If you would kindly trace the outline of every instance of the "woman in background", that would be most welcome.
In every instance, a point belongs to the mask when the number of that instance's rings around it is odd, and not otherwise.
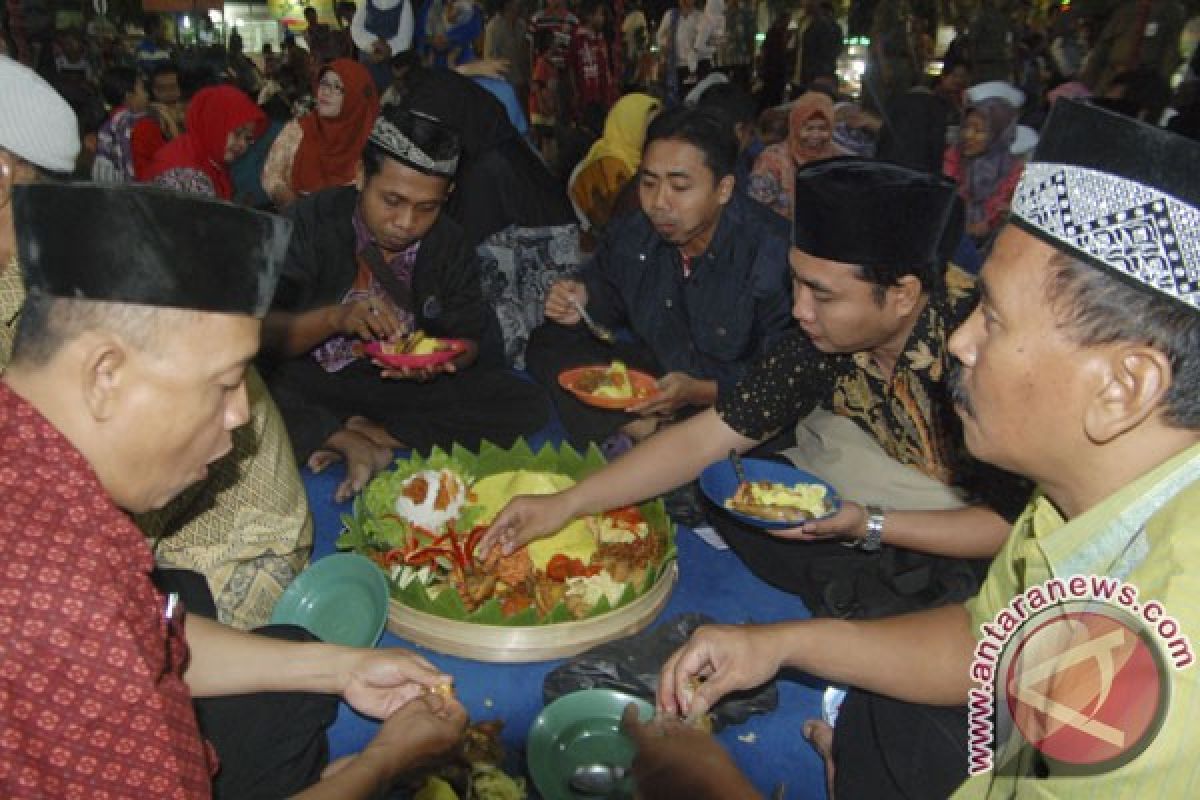
[[[266,114],[241,91],[231,86],[216,86],[200,90],[191,100],[186,115],[186,132],[173,139],[156,153],[147,174],[147,181],[164,187],[231,200],[233,196],[233,182],[228,168],[267,127]]]
[[[285,125],[273,144],[262,172],[263,187],[278,209],[284,209],[300,196],[324,189],[356,183],[362,175],[361,155],[380,106],[378,93],[369,71],[362,65],[350,59],[336,59],[322,69],[315,85],[316,107],[306,115]]]
[[[822,92],[807,92],[795,101],[789,114],[787,139],[766,148],[755,163],[747,190],[749,195],[790,221],[793,213],[795,173],[796,169],[810,162],[846,155],[846,151],[833,142],[835,115],[832,99]]]
[[[637,172],[640,163],[646,130],[651,120],[660,108],[660,102],[652,96],[639,93],[630,93],[619,99],[605,118],[603,136],[596,141],[572,174],[569,184],[569,196],[582,224],[595,238],[599,238],[614,212],[618,196],[625,185]]]
[[[1023,161],[1010,151],[1016,138],[1018,110],[1006,100],[992,96],[978,102],[966,110],[957,143],[946,149],[942,172],[957,182],[966,210],[966,234],[981,248],[986,247],[1003,221],[1023,168]]]

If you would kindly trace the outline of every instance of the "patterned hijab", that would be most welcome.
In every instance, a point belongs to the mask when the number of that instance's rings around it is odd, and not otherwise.
[[[1017,157],[1011,154],[1010,149],[1016,137],[1018,112],[1009,102],[999,98],[988,98],[977,103],[966,110],[963,118],[972,113],[980,114],[984,122],[988,133],[987,145],[983,153],[975,157],[967,157],[963,151],[963,144],[961,139],[958,146],[963,175],[961,181],[966,209],[966,218],[968,225],[986,219],[986,203],[996,190],[1002,180],[1011,172]]]
[[[297,192],[310,193],[326,188],[348,185],[355,181],[362,152],[379,111],[379,94],[369,72],[364,66],[351,59],[335,59],[319,73],[317,83],[326,72],[333,71],[341,80],[344,88],[342,108],[334,118],[321,117],[316,108],[300,120],[303,137],[295,155],[291,176],[291,188]]]
[[[821,160],[845,154],[833,143],[832,134],[835,122],[835,113],[832,99],[824,93],[810,91],[802,95],[793,104],[789,117],[788,149],[797,167],[812,161]],[[831,135],[828,141],[819,149],[812,149],[806,146],[801,135],[802,127],[815,117],[820,117],[828,123]]]

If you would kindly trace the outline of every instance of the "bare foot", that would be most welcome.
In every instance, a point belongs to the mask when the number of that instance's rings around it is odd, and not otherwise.
[[[318,456],[332,455],[333,458],[320,465],[322,469],[333,461],[344,459],[346,463],[346,477],[338,486],[334,496],[336,502],[344,502],[362,490],[370,479],[378,472],[390,464],[392,454],[389,448],[379,446],[363,434],[345,428],[330,436],[321,449],[315,452],[309,460],[309,466],[315,470],[313,463]]]
[[[823,720],[813,719],[805,722],[802,729],[804,736],[822,758],[824,762],[827,791],[827,796],[830,800],[834,799],[834,778],[835,768],[833,756],[833,727]]]
[[[364,435],[376,445],[384,448],[393,449],[407,447],[404,443],[395,438],[381,425],[365,417],[359,416],[352,416],[345,421],[345,429]]]
[[[652,417],[648,417],[631,421],[623,426],[621,430],[633,440],[639,442],[651,436],[657,429],[659,424],[658,420]]]

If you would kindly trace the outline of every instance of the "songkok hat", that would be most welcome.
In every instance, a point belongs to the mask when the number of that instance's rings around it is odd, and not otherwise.
[[[432,116],[419,112],[393,107],[386,108],[376,119],[368,141],[391,157],[425,174],[453,178],[457,170],[461,147],[459,136],[454,131]]]
[[[797,170],[793,243],[798,249],[818,258],[858,265],[891,266],[907,269],[919,267],[931,272],[940,272],[962,237],[962,211],[954,183],[948,179],[881,161],[849,157],[813,162]]]
[[[1054,105],[1033,156],[1015,192],[1011,206],[1011,222],[1056,247],[1139,286],[1158,292],[1200,310],[1200,184],[1194,178],[1194,165],[1200,162],[1200,143],[1104,109],[1064,99]]]
[[[64,98],[38,74],[6,56],[0,56],[0,97],[3,110],[0,114],[0,147],[41,168],[54,172],[69,173],[74,171],[80,148],[79,130],[76,115]]]
[[[268,310],[287,248],[292,225],[286,219],[213,199],[144,186],[59,185],[48,183],[14,187],[13,204],[18,257],[27,290],[59,297],[261,316]]]
[[[1020,109],[1025,102],[1025,95],[1023,91],[1004,81],[994,80],[977,84],[965,90],[967,106],[973,106],[987,99],[996,98],[1003,100],[1016,109]]]

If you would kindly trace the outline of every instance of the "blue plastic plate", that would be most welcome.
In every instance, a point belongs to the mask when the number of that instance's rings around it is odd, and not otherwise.
[[[699,485],[704,494],[723,511],[750,526],[775,530],[793,528],[799,523],[759,518],[727,508],[724,503],[736,492],[738,481],[730,460],[726,458],[712,464],[703,471],[699,479]],[[819,484],[825,486],[830,510],[823,518],[834,514],[841,508],[842,502],[835,489],[823,479],[793,466],[769,460],[747,458],[742,461],[748,481],[769,481],[793,486],[797,484]]]
[[[351,553],[327,555],[304,570],[286,590],[277,602],[270,620],[271,624],[291,624],[301,626],[325,642],[361,647],[371,647],[378,641],[387,621],[389,595],[387,581],[379,567],[366,557]]]

